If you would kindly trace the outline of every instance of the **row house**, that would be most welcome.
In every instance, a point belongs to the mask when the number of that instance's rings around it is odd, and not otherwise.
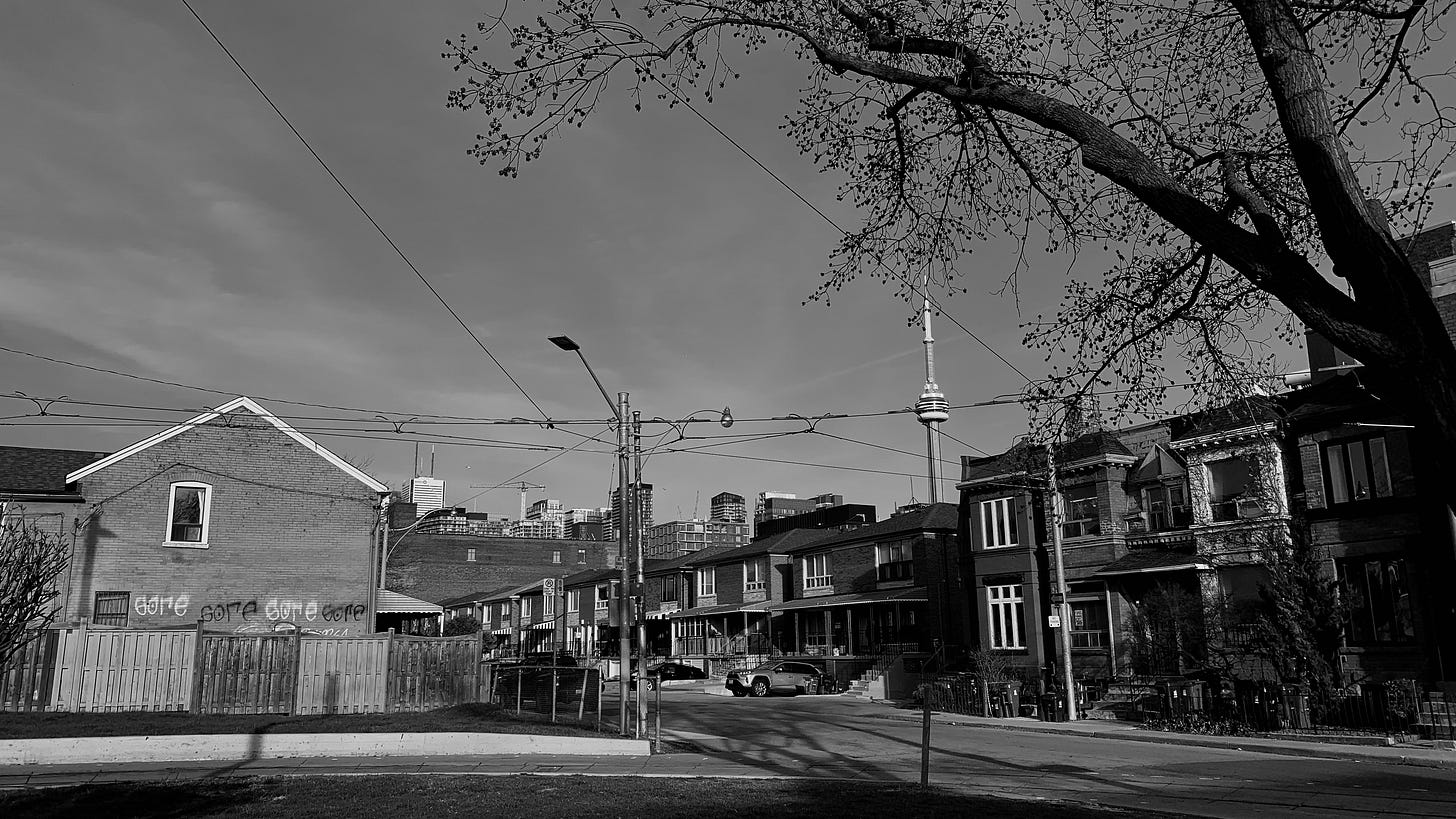
[[[716,672],[782,656],[820,659],[832,675],[844,679],[903,654],[930,654],[937,644],[961,644],[970,628],[971,617],[962,586],[957,538],[958,515],[955,505],[934,503],[874,524],[846,530],[792,530],[739,547],[707,550],[651,568],[643,602],[650,622],[664,623],[648,641],[655,650]]]
[[[1262,578],[1261,555],[1287,535],[1289,521],[1277,408],[1267,400],[1250,400],[1211,412],[1114,431],[1091,431],[1054,448],[1051,460],[1045,447],[1021,444],[996,457],[964,458],[960,490],[969,584],[976,624],[971,646],[1001,653],[1024,682],[1056,679],[1058,629],[1067,631],[1075,674],[1083,680],[1104,680],[1129,674],[1174,675],[1204,667],[1210,641],[1222,643]],[[1062,504],[1061,535],[1071,622],[1059,623],[1047,468],[1053,463]]]

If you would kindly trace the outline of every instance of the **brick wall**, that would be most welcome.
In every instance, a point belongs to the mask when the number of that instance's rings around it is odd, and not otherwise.
[[[396,541],[387,561],[386,588],[421,599],[436,602],[473,593],[538,581],[546,577],[562,577],[585,570],[607,568],[615,563],[617,544],[605,541],[487,537],[463,535],[424,534],[411,531]],[[559,551],[560,563],[553,561]],[[585,550],[585,563],[580,557]]]
[[[282,619],[325,634],[367,634],[373,626],[365,621],[371,589],[372,540],[376,531],[378,494],[249,411],[241,409],[134,454],[81,480],[78,488],[86,500],[68,585],[67,618],[92,617],[96,592],[128,592],[128,627],[186,626],[203,620],[209,629],[246,633],[268,631]],[[183,480],[212,486],[206,548],[167,546],[170,485]]]

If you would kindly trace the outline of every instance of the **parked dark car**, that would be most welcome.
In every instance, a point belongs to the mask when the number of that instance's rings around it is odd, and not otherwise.
[[[820,693],[823,689],[824,671],[818,667],[806,662],[786,661],[776,661],[759,666],[751,670],[729,672],[724,686],[738,697],[750,696],[763,697],[773,693]]]
[[[705,679],[709,676],[706,671],[695,666],[683,663],[670,661],[647,666],[646,675],[648,690],[655,690],[660,681]],[[634,669],[631,675],[631,684],[635,686],[638,675],[638,670]]]

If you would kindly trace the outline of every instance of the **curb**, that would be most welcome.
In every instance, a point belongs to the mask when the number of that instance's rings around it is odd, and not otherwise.
[[[462,732],[433,733],[241,734],[99,737],[0,740],[0,765],[45,765],[205,761],[236,762],[263,759],[342,757],[513,755],[522,754],[573,756],[649,756],[650,742],[631,739]]]
[[[1155,732],[1138,729],[1071,731],[1041,725],[957,720],[952,717],[936,716],[932,722],[938,724],[1012,731],[1160,744],[1201,747],[1279,755],[1380,763],[1456,770],[1456,756],[1446,758],[1402,755],[1393,747],[1383,754],[1349,747],[1337,747],[1325,742],[1314,742],[1298,745],[1287,743],[1265,745],[1256,738],[1232,738],[1228,740],[1169,732]],[[886,720],[920,722],[920,717],[888,714],[877,717]]]

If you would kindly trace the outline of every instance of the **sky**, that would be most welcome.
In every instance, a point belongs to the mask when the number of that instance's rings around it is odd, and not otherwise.
[[[14,5],[0,34],[0,153],[0,396],[0,444],[114,451],[237,395],[247,395],[392,487],[409,479],[418,445],[420,472],[446,479],[448,503],[515,517],[520,479],[545,486],[527,499],[558,498],[568,508],[605,506],[616,468],[607,406],[578,359],[547,342],[550,335],[574,338],[610,393],[625,391],[644,419],[696,419],[681,442],[671,426],[648,424],[644,481],[655,485],[656,521],[704,517],[715,493],[835,493],[888,514],[896,505],[927,498],[924,428],[902,410],[915,402],[925,380],[916,312],[879,281],[857,281],[827,305],[803,303],[819,282],[838,231],[686,110],[611,100],[582,128],[559,138],[516,179],[505,179],[465,154],[482,125],[478,115],[445,109],[445,96],[461,79],[440,56],[444,39],[472,29],[480,11],[473,2],[192,2],[202,17],[408,259],[480,340],[473,339],[349,199],[181,2],[52,0]],[[984,346],[941,317],[935,321],[937,378],[953,408],[1016,394],[1025,381],[986,346],[1035,378],[1046,372],[1041,353],[1021,348],[1021,322],[1056,306],[1067,261],[1036,258],[1018,303],[994,294],[1013,262],[1011,244],[983,247],[961,263],[971,290],[944,305]],[[770,56],[746,64],[746,77],[702,110],[760,161],[846,228],[856,215],[833,198],[838,179],[817,172],[778,129],[798,87],[789,59]],[[1026,427],[1026,413],[1015,404],[957,408],[943,427],[944,495],[951,497],[959,457],[1004,451]],[[540,419],[544,415],[563,424],[440,424],[438,417]],[[726,405],[738,421],[727,431],[715,423]],[[827,414],[867,415],[802,422]]]

